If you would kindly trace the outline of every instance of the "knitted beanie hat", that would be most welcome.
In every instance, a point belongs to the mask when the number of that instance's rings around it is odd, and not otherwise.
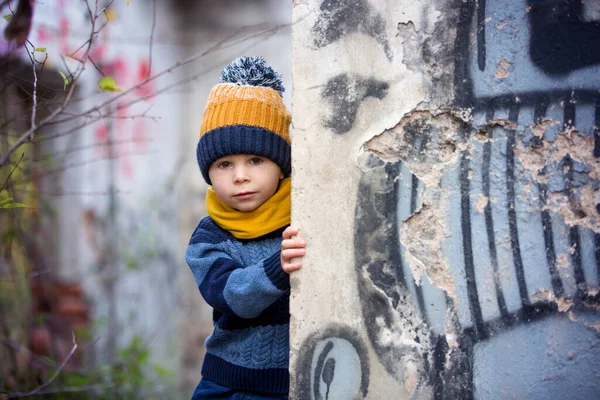
[[[206,183],[211,184],[208,171],[214,161],[227,155],[248,154],[260,156],[270,159],[278,165],[286,177],[291,174],[291,140],[289,130],[291,115],[283,102],[281,94],[284,90],[281,77],[262,57],[239,57],[221,71],[219,83],[211,89],[204,112],[197,149],[197,157],[199,166]]]

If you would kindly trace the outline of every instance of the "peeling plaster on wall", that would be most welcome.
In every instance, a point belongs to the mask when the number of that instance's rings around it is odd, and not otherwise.
[[[555,140],[551,141],[543,139],[545,130],[554,123],[547,118],[542,121],[529,127],[537,139],[534,143],[529,143],[519,140],[515,153],[526,170],[530,172],[536,181],[548,187],[548,195],[546,209],[561,215],[565,218],[565,222],[571,226],[580,226],[588,228],[596,232],[600,232],[600,218],[596,210],[596,204],[600,204],[600,171],[598,160],[589,149],[594,148],[594,136],[584,136],[574,129],[569,129],[559,133]]]
[[[500,60],[497,65],[495,75],[496,79],[507,79],[513,70],[512,65],[513,64],[504,58],[502,57],[501,56]]]
[[[373,153],[384,161],[395,162],[401,160],[409,164],[412,172],[418,176],[424,183],[430,186],[436,186],[441,178],[445,164],[456,162],[457,158],[457,147],[460,140],[458,133],[458,126],[464,122],[463,117],[448,110],[435,113],[428,111],[414,111],[406,114],[396,126],[371,139],[364,144],[363,151]]]
[[[444,208],[443,194],[439,189],[440,180],[449,164],[457,164],[460,139],[458,135],[459,127],[464,121],[451,112],[441,112],[435,115],[428,111],[414,111],[403,118],[397,126],[371,139],[364,146],[364,151],[373,153],[383,160],[389,162],[402,161],[419,179],[426,187],[421,207],[417,208],[403,223],[399,241],[406,247],[406,258],[415,278],[416,283],[420,285],[421,275],[427,275],[434,285],[446,291],[451,297],[456,298],[456,291],[441,249],[442,240],[450,233],[443,217],[447,212]]]
[[[407,22],[399,22],[397,28],[398,32],[396,36],[402,38],[403,49],[404,49],[402,62],[406,65],[409,70],[420,71],[423,63],[422,60],[421,47],[423,40],[421,33],[417,31],[413,22],[409,21]]]

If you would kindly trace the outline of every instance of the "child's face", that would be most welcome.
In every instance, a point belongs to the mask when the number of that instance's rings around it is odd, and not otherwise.
[[[283,179],[283,174],[279,166],[269,159],[253,155],[231,155],[217,159],[210,167],[208,172],[214,191],[222,202],[231,207],[240,211],[248,212],[256,209],[272,196],[276,191],[280,180]]]

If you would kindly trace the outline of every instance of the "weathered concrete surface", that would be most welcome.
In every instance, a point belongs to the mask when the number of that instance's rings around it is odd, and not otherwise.
[[[369,383],[348,386],[342,381],[332,382],[334,392],[342,390],[337,398],[351,398],[369,388],[372,398],[385,398],[405,391],[401,382],[413,379],[414,371],[407,353],[407,367],[399,366],[398,376],[389,376],[376,360],[366,338],[354,261],[354,251],[356,195],[362,171],[357,162],[364,142],[379,133],[396,125],[403,115],[427,99],[428,90],[422,74],[403,64],[403,38],[397,35],[397,23],[412,21],[417,26],[422,27],[421,10],[414,9],[412,15],[406,15],[410,3],[389,5],[384,2],[359,1],[355,7],[347,7],[341,2],[295,2],[293,34],[293,151],[294,157],[293,222],[300,227],[302,236],[309,242],[304,269],[293,276],[291,349],[292,385],[297,391],[296,398],[307,397],[315,359],[305,357],[313,342],[318,349],[329,333],[355,352],[340,352],[335,365],[356,364],[355,368],[345,373],[353,382],[364,381]],[[412,337],[391,337],[398,332],[390,332],[389,341],[415,342]],[[323,386],[320,390],[325,394],[327,388]]]
[[[381,399],[422,398],[592,398],[600,391],[599,368],[600,184],[599,176],[600,52],[590,44],[600,39],[599,5],[550,1],[543,4],[528,0],[509,2],[355,0],[294,1],[293,56],[294,173],[293,220],[309,243],[304,269],[293,276],[291,349],[292,388],[294,398],[360,398]]]

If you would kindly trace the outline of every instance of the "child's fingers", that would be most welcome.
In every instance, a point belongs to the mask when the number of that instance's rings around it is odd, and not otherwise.
[[[282,250],[281,255],[282,259],[287,261],[295,257],[301,257],[305,255],[305,250],[303,249],[297,249],[293,248],[295,249],[288,249]]]
[[[282,249],[299,248],[304,248],[306,244],[304,240],[296,238],[297,239],[287,239],[282,241],[282,246],[281,244]]]
[[[290,263],[282,266],[284,272],[289,273],[297,270],[301,268],[302,264],[300,263]]]
[[[282,235],[283,237],[283,239],[291,239],[291,238],[299,233],[299,229],[295,227],[289,226],[284,231]]]

